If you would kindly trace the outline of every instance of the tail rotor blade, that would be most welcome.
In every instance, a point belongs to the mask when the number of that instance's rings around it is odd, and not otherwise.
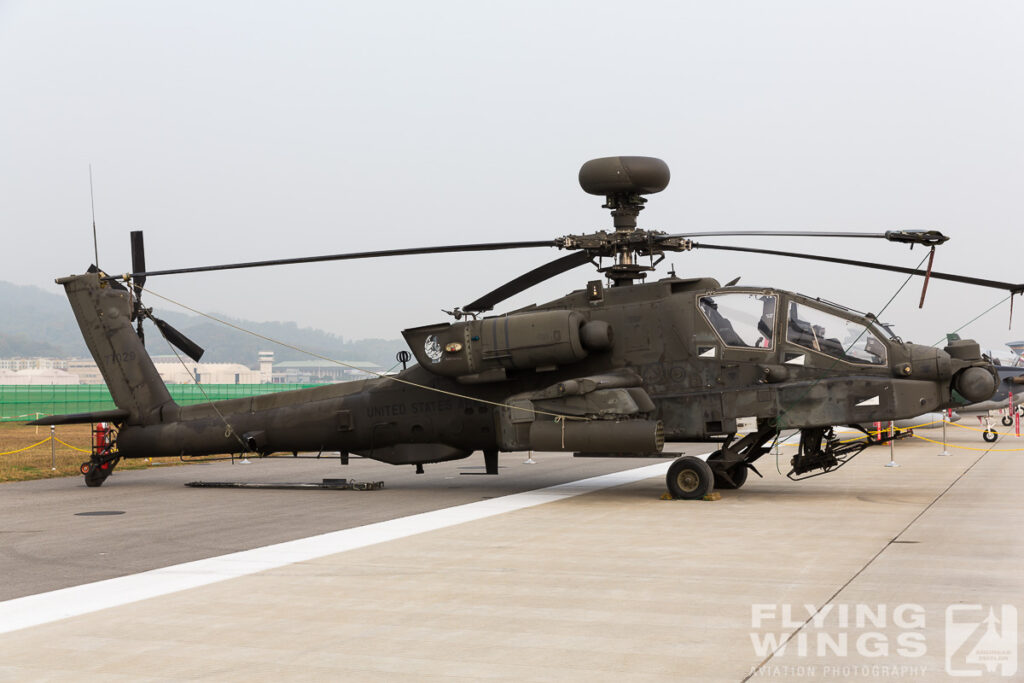
[[[191,340],[172,326],[161,319],[151,316],[151,318],[167,341],[182,351],[193,360],[198,362],[204,353],[204,349]]]
[[[136,297],[139,298],[141,294],[141,290],[144,286],[146,280],[145,269],[146,271],[143,235],[143,231],[134,231],[130,232],[131,248],[132,273],[142,273],[134,278],[134,284]]]

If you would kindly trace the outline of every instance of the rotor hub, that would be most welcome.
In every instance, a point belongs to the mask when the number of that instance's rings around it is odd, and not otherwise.
[[[613,221],[614,233],[602,231],[586,235],[570,235],[554,241],[561,248],[586,250],[593,258],[614,258],[614,264],[597,268],[617,286],[628,285],[647,276],[664,257],[663,252],[690,250],[693,244],[688,240],[677,238],[664,238],[664,232],[637,229],[637,218],[647,201],[643,195],[660,192],[667,187],[671,174],[666,163],[658,158],[618,156],[594,159],[584,163],[579,172],[579,183],[586,193],[605,196],[603,207],[610,210]],[[650,257],[650,264],[639,263],[639,257]]]

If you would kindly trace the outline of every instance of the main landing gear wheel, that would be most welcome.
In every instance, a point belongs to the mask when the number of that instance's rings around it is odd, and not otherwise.
[[[709,465],[701,459],[691,456],[683,456],[673,462],[669,468],[666,478],[667,487],[673,498],[688,500],[700,500],[714,489],[715,477]]]
[[[996,441],[998,437],[997,431],[991,429],[987,429],[983,434],[983,438],[985,442],[992,443]]]
[[[1013,423],[1013,419],[1009,416],[1003,416],[1001,420],[1002,424],[1005,426],[1009,426]]]

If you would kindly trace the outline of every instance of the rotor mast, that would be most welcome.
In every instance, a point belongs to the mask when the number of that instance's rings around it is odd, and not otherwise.
[[[653,256],[663,257],[662,251],[656,246],[655,234],[637,228],[637,219],[647,200],[643,195],[662,191],[669,183],[670,173],[665,161],[649,157],[620,157],[597,158],[584,164],[579,172],[579,183],[586,193],[606,196],[603,208],[609,209],[613,220],[614,232],[609,234],[603,231],[589,236],[571,236],[563,239],[569,247],[575,242],[581,247],[594,251],[600,256],[614,257],[614,263],[610,266],[599,268],[616,286],[627,286],[646,277],[646,272],[654,269]],[[649,266],[639,263],[637,257],[645,254],[653,258]],[[593,244],[595,237],[599,244]]]
[[[623,238],[616,249],[614,266],[599,269],[612,281],[614,286],[631,285],[636,279],[645,279],[647,270],[653,270],[653,266],[645,266],[638,263],[635,252],[628,239],[637,231],[637,218],[647,200],[639,194],[617,194],[608,196],[603,208],[610,209],[616,236],[620,234]]]

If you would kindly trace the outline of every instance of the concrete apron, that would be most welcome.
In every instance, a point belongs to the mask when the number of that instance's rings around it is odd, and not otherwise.
[[[896,445],[897,468],[887,468],[889,448],[871,449],[834,474],[794,484],[778,474],[771,454],[759,464],[765,480],[752,475],[741,491],[724,491],[716,502],[663,501],[661,478],[630,484],[0,635],[0,679],[153,680],[205,678],[228,680],[312,679],[377,680],[745,680],[836,680],[893,678],[927,681],[946,679],[948,670],[985,669],[964,659],[964,648],[947,658],[946,612],[951,605],[984,606],[953,617],[968,624],[990,606],[1021,608],[1024,507],[1018,493],[1024,483],[1024,454],[953,450],[952,457],[937,457],[942,445],[906,440]],[[828,610],[809,624],[805,605]],[[784,652],[771,655],[773,643],[792,636]],[[818,651],[823,634],[835,643],[848,642]],[[981,440],[962,437],[959,443],[978,448]],[[1018,447],[1013,439],[1001,439],[996,448]]]

